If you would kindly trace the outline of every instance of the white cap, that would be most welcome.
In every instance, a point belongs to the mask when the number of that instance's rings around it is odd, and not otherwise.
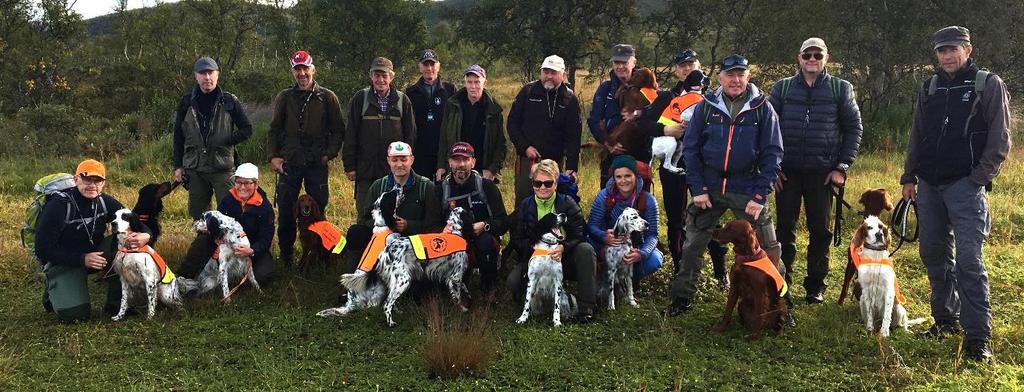
[[[400,141],[390,143],[387,153],[387,157],[398,156],[409,156],[413,155],[412,147],[408,144],[404,142]]]
[[[564,59],[556,55],[552,55],[545,58],[542,64],[541,69],[549,69],[560,72],[564,72],[566,67]]]
[[[257,166],[251,163],[244,163],[239,165],[234,174],[235,177],[245,178],[249,179],[258,180],[259,175]]]

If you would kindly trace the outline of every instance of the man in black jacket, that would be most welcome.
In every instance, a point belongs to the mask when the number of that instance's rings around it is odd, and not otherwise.
[[[413,171],[425,176],[431,176],[437,171],[438,151],[449,146],[439,146],[440,130],[446,101],[456,92],[456,87],[451,82],[441,80],[440,76],[441,64],[435,52],[431,49],[426,49],[421,54],[418,67],[421,76],[417,82],[405,88],[405,93],[411,102],[415,116],[417,135],[413,148],[418,155],[413,165]]]
[[[799,70],[795,76],[776,82],[768,99],[778,112],[785,151],[779,174],[774,183],[778,213],[777,237],[782,247],[782,260],[786,266],[786,281],[791,282],[792,265],[796,255],[796,225],[803,201],[805,206],[809,240],[807,252],[807,277],[803,280],[808,305],[824,301],[825,280],[829,267],[829,244],[832,234],[828,225],[832,203],[831,188],[844,186],[847,171],[856,157],[862,134],[861,118],[851,83],[826,73],[825,66],[829,57],[825,42],[819,38],[809,38],[802,43],[798,56]]]

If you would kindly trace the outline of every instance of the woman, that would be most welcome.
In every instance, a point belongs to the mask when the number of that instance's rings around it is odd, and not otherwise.
[[[643,243],[633,243],[634,248],[624,256],[624,263],[637,265],[633,270],[633,279],[637,281],[657,271],[662,265],[664,255],[657,249],[658,233],[658,206],[655,198],[649,192],[643,191],[643,179],[638,176],[636,159],[628,155],[620,155],[611,162],[612,176],[605,188],[600,191],[592,205],[587,227],[591,243],[602,259],[605,247],[621,245],[627,237],[613,235],[613,229],[618,218],[627,207],[635,208],[648,223],[648,229],[643,235]]]

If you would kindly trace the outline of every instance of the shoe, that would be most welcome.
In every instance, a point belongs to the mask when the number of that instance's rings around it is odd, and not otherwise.
[[[978,362],[988,363],[992,361],[993,355],[989,347],[989,342],[986,340],[973,340],[967,342],[964,355],[968,359]]]
[[[793,315],[792,311],[787,311],[787,313],[784,320],[784,323],[787,328],[794,328],[796,327],[796,323],[795,318]]]
[[[824,302],[824,297],[823,292],[817,291],[819,292],[809,293],[806,298],[806,303],[809,305],[820,304]]]
[[[728,274],[724,274],[720,277],[716,277],[718,283],[718,287],[721,291],[726,292],[730,291],[731,283]]]
[[[926,331],[921,333],[920,336],[928,338],[934,338],[939,339],[954,335],[960,334],[963,331],[958,323],[953,323],[949,324],[943,323],[935,323]]]
[[[663,315],[671,317],[677,316],[690,310],[691,306],[691,298],[676,297],[673,301],[669,307],[663,311]]]

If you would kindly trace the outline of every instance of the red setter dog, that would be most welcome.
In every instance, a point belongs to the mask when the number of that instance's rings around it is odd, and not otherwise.
[[[627,152],[642,151],[648,149],[650,140],[642,135],[637,122],[638,118],[633,114],[650,104],[656,98],[658,86],[654,72],[648,68],[639,68],[634,70],[628,82],[621,85],[616,94],[615,98],[622,110],[624,121],[610,131],[606,143],[612,146],[620,143]]]
[[[736,259],[730,271],[731,285],[724,315],[720,323],[713,328],[715,332],[724,332],[731,323],[733,310],[738,306],[741,322],[751,330],[750,340],[760,340],[763,328],[769,328],[781,334],[785,318],[788,310],[783,297],[787,288],[785,282],[774,263],[768,258],[766,252],[760,248],[754,230],[749,222],[741,220],[734,220],[713,232],[713,239],[721,243],[732,243]]]
[[[336,256],[330,252],[323,237],[310,228],[315,224],[333,227],[326,220],[321,208],[313,198],[306,194],[301,194],[294,207],[294,214],[299,232],[299,238],[303,249],[299,264],[300,270],[305,274],[315,262],[325,267],[333,263]]]
[[[892,211],[894,207],[888,195],[887,191],[883,188],[867,189],[861,196],[858,202],[864,206],[864,217],[871,216],[879,217],[883,211]],[[854,298],[859,300],[861,295],[861,287],[855,280],[858,273],[857,268],[854,264],[853,260],[853,256],[848,249],[848,262],[845,271],[842,288],[838,301],[838,305],[843,305],[852,283],[852,294]],[[863,226],[855,232],[852,242],[857,243],[863,241]]]

